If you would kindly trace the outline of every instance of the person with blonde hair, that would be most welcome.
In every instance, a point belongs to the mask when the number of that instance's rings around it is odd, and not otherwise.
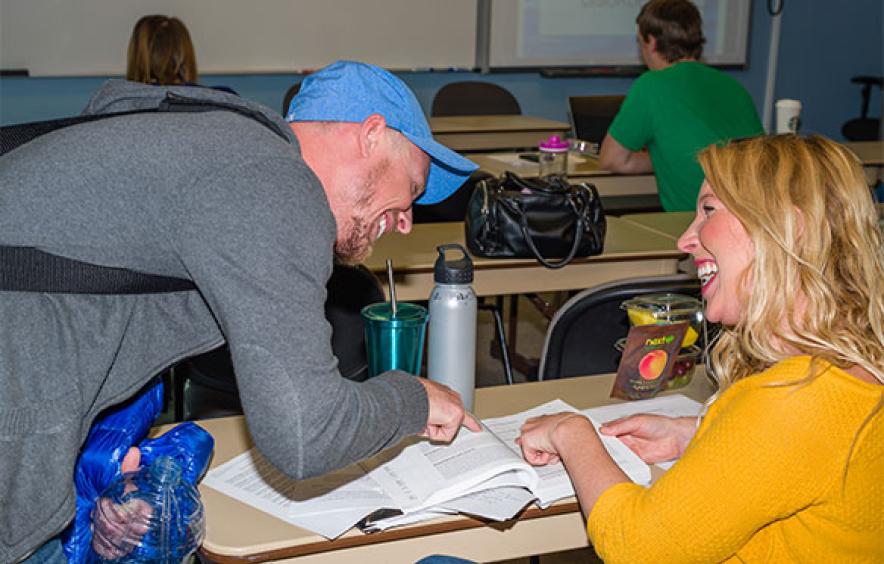
[[[188,30],[179,18],[160,15],[148,15],[139,19],[133,29],[128,48],[126,80],[159,85],[192,84],[197,83],[198,77],[195,51]]]
[[[707,318],[724,328],[711,349],[711,372],[720,387],[701,419],[642,414],[607,423],[600,432],[620,439],[649,464],[681,457],[678,462],[648,489],[632,484],[606,453],[589,421],[578,414],[566,413],[528,420],[519,439],[525,458],[534,465],[563,461],[575,486],[593,546],[605,562],[884,562],[884,270],[881,230],[859,160],[845,148],[824,138],[783,135],[747,139],[705,149],[698,156],[706,178],[699,195],[696,218],[679,240],[679,248],[693,255],[701,280]]]

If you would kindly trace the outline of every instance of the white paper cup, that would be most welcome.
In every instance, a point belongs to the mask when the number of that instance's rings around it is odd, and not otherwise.
[[[776,134],[793,133],[798,134],[800,122],[800,114],[802,107],[801,101],[792,99],[781,99],[776,102]]]

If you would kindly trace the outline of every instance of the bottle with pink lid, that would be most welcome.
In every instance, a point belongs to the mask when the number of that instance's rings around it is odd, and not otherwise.
[[[552,175],[559,176],[563,178],[567,175],[567,166],[569,143],[557,136],[551,136],[550,138],[543,141],[539,144],[540,153],[539,158],[540,176],[544,177]]]

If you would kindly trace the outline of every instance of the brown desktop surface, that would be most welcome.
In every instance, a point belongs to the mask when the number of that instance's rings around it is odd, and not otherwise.
[[[498,523],[457,515],[368,535],[354,529],[332,541],[283,521],[207,487],[200,486],[207,514],[207,534],[200,554],[211,562],[255,562],[309,555],[325,555],[325,560],[354,561],[353,549],[370,551],[373,558],[383,557],[387,561],[399,561],[396,550],[415,551],[415,543],[446,543],[444,534],[456,534],[459,541],[472,543],[486,536],[489,542],[517,527],[533,529],[568,522],[570,529],[562,532],[567,537],[554,542],[569,544],[561,549],[570,548],[576,542],[587,543],[575,498],[559,501],[543,511],[531,505],[514,520]],[[475,413],[483,418],[507,415],[559,398],[580,409],[619,402],[609,397],[614,375],[610,374],[476,389]],[[216,442],[212,468],[253,447],[243,417],[229,417],[196,422],[212,434]],[[699,368],[689,386],[675,391],[702,402],[713,389]],[[534,546],[547,551],[550,538],[538,538],[528,542],[525,555],[531,554]],[[474,547],[479,552],[496,549],[480,545]],[[541,518],[547,523],[530,523]],[[654,475],[659,477],[660,471],[654,468]],[[169,425],[155,430],[160,433]],[[506,547],[497,547],[504,553]]]

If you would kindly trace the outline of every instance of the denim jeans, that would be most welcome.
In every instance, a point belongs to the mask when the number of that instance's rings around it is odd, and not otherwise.
[[[68,561],[64,554],[61,541],[59,537],[53,537],[34,552],[32,555],[22,562],[22,564],[67,564]]]
[[[421,559],[415,564],[476,564],[472,561],[471,561],[455,557],[442,555],[432,555]]]

